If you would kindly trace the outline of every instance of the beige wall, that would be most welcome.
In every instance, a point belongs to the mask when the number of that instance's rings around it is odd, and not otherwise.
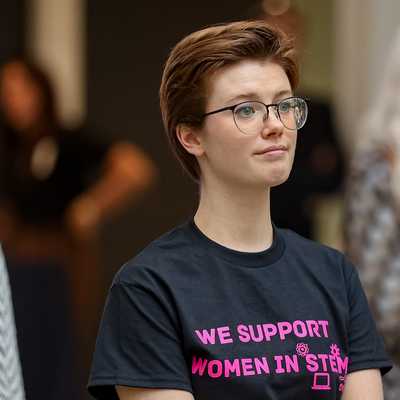
[[[60,117],[65,124],[71,126],[79,123],[85,117],[85,35],[85,0],[27,0],[27,32],[26,41],[29,54],[48,71],[55,85],[58,98],[58,109]]]

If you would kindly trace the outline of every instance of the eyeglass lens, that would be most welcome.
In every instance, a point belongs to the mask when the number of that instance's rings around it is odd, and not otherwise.
[[[272,111],[287,129],[292,130],[300,129],[305,123],[307,116],[307,104],[303,99],[294,97],[279,102],[276,106],[272,105],[267,108],[262,102],[248,102],[240,104],[233,111],[235,122],[239,130],[246,134],[257,134],[262,130],[266,119],[270,117],[269,113]]]

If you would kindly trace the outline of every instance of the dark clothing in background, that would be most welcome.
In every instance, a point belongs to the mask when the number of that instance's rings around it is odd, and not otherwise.
[[[296,154],[291,174],[287,182],[271,189],[271,211],[272,219],[277,226],[290,229],[308,238],[314,238],[313,225],[313,218],[315,211],[312,202],[313,196],[318,195],[329,194],[339,190],[344,176],[344,163],[337,133],[335,129],[332,112],[328,103],[313,98],[306,101],[310,110],[305,126],[298,131]]]
[[[196,400],[244,400],[340,399],[343,388],[346,373],[369,368],[380,368],[383,374],[391,369],[391,363],[385,352],[382,339],[377,333],[355,268],[337,251],[305,239],[291,231],[274,228],[274,244],[267,250],[257,253],[248,253],[231,250],[208,239],[196,226],[192,220],[156,240],[118,272],[109,293],[98,336],[89,383],[89,391],[97,399],[118,399],[114,385],[123,385],[135,387],[179,389],[192,392]],[[325,367],[322,359],[328,360]]]
[[[10,283],[13,290],[12,297],[15,309],[18,342],[20,353],[26,396],[27,400],[63,400],[78,399],[79,390],[77,384],[79,377],[79,366],[75,350],[77,345],[71,321],[71,311],[69,305],[68,283],[65,275],[58,264],[52,265],[50,261],[46,265],[42,263],[38,265],[25,263],[21,264],[15,261],[8,260]]]

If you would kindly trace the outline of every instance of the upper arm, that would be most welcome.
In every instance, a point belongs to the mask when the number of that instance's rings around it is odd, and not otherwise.
[[[157,281],[152,276],[150,270],[141,265],[135,264],[123,270],[115,281],[109,292],[96,343],[89,383],[89,390],[94,397],[99,398],[108,397],[104,394],[111,393],[109,398],[115,398],[115,385],[137,388],[145,388],[156,392],[159,388],[174,390],[181,389],[183,393],[192,391],[191,378],[179,329],[179,324],[176,311]],[[136,394],[139,389],[132,389],[134,396],[129,393],[126,399],[150,399],[148,392],[142,389],[139,398]],[[120,280],[121,276],[126,278],[124,282]],[[182,400],[191,399],[184,396]],[[167,400],[171,397],[160,397]]]
[[[155,389],[135,388],[123,386],[116,386],[116,390],[118,394],[120,400],[194,400],[192,394],[187,391],[180,390],[164,389]]]
[[[356,371],[348,374],[346,378],[343,396],[342,400],[384,400],[383,394],[382,381],[380,371],[377,369],[369,369],[367,370]]]

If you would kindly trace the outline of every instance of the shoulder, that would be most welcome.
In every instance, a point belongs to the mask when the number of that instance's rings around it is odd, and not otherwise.
[[[278,232],[281,234],[285,241],[287,247],[289,251],[299,252],[301,253],[310,254],[321,255],[329,257],[338,258],[343,257],[343,254],[339,250],[318,242],[314,240],[309,239],[289,229],[282,229],[278,228]]]
[[[113,282],[126,283],[137,283],[144,280],[171,280],[178,274],[184,271],[190,263],[193,247],[193,243],[187,231],[187,223],[184,223],[165,233],[153,241],[134,257],[124,264],[117,273]]]
[[[313,240],[308,239],[288,229],[277,229],[284,239],[286,247],[286,255],[290,260],[318,273],[326,273],[340,276],[347,281],[355,271],[355,269],[353,265],[341,251]]]

